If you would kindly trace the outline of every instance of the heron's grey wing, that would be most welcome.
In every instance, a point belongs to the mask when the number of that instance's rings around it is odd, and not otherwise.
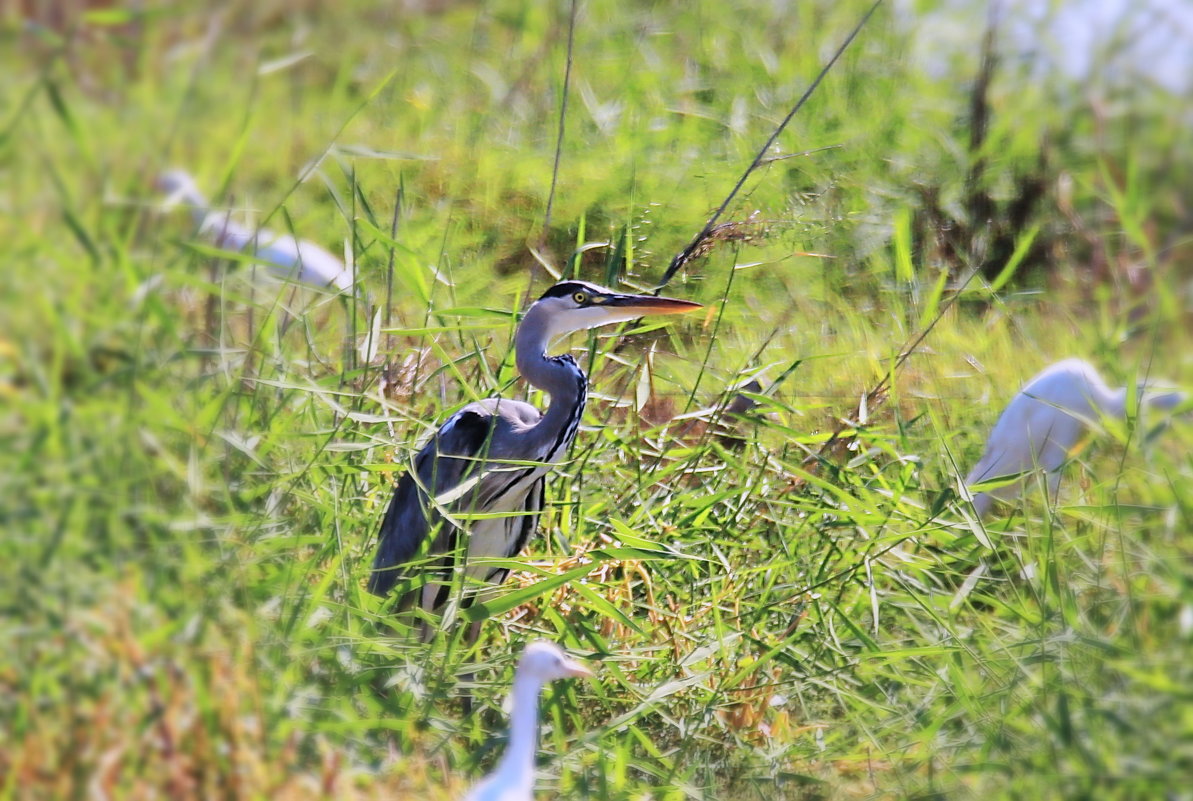
[[[385,596],[390,592],[401,574],[400,568],[417,554],[428,534],[443,519],[428,498],[426,489],[437,496],[459,485],[476,463],[475,458],[484,451],[494,422],[492,415],[474,406],[469,406],[452,416],[415,457],[412,476],[410,470],[400,478],[382,522],[378,536],[378,544],[368,588],[374,595]]]
[[[532,485],[527,493],[520,510],[522,514],[509,518],[511,526],[515,529],[513,546],[509,553],[511,557],[519,554],[537,529],[541,511],[544,506],[546,477],[542,476]],[[486,579],[493,583],[500,584],[504,582],[510,572],[508,568],[496,568]]]
[[[514,552],[519,553],[524,547],[537,528],[540,515],[545,503],[545,490],[546,476],[544,475],[532,487],[527,496],[521,528]]]
[[[532,439],[533,427],[540,422],[542,415],[534,406],[520,401],[501,398],[492,398],[479,401],[472,406],[490,413],[494,417],[489,450],[483,455],[491,461],[486,466],[486,474],[479,480],[473,498],[478,507],[487,510],[504,509],[517,512],[522,506],[508,506],[506,499],[524,495],[534,474],[544,472],[540,464],[517,464],[521,462],[536,463],[546,455],[537,449]]]

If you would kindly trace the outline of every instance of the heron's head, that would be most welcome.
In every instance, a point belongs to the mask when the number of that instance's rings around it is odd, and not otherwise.
[[[181,203],[196,206],[204,205],[205,201],[192,176],[184,170],[174,168],[165,171],[157,177],[154,184],[156,189],[164,195],[167,207],[171,207]]]
[[[538,328],[548,342],[567,333],[630,320],[649,315],[675,314],[692,311],[702,307],[697,303],[673,298],[621,293],[583,281],[570,280],[557,283],[546,291],[529,310],[524,324],[532,328]]]
[[[548,641],[541,640],[530,643],[526,648],[519,663],[518,672],[543,682],[572,677],[593,677],[592,671],[584,665],[570,657],[558,646]]]

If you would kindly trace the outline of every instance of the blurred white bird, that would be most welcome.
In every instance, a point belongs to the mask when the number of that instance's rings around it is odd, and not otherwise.
[[[532,801],[534,796],[535,758],[538,735],[538,705],[541,688],[548,681],[570,677],[592,677],[592,673],[587,667],[571,659],[555,644],[545,641],[537,641],[528,645],[524,651],[514,675],[511,722],[508,748],[495,770],[474,787],[465,797],[463,801]]]
[[[1061,361],[1042,370],[1023,387],[1002,413],[989,437],[984,454],[965,480],[967,486],[1002,478],[1020,477],[1006,485],[974,494],[973,503],[977,515],[984,516],[989,512],[995,500],[1012,501],[1019,495],[1029,474],[1039,469],[1045,470],[1049,497],[1055,497],[1063,465],[1091,426],[1103,417],[1126,418],[1127,388],[1110,389],[1093,366],[1082,360],[1074,358]],[[1168,410],[1181,403],[1186,396],[1180,392],[1153,393],[1140,386],[1140,406]]]
[[[156,182],[157,188],[165,194],[168,207],[181,203],[189,206],[199,232],[222,249],[247,253],[281,277],[322,288],[332,287],[341,291],[352,291],[355,277],[338,258],[314,243],[264,229],[252,230],[232,220],[230,211],[209,211],[206,200],[189,174],[181,169],[171,169],[160,175]]]

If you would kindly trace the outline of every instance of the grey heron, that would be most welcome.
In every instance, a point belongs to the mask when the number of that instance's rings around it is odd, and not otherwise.
[[[1091,425],[1103,417],[1123,419],[1127,412],[1127,388],[1111,389],[1092,365],[1080,359],[1070,358],[1051,365],[1037,374],[1017,393],[1000,416],[989,437],[982,457],[964,480],[968,486],[1003,478],[1020,477],[1003,486],[973,495],[973,506],[979,517],[988,514],[995,500],[1012,501],[1020,494],[1028,474],[1037,470],[1045,471],[1049,495],[1054,497],[1059,484],[1062,468]],[[1185,396],[1180,392],[1152,392],[1141,386],[1139,392],[1141,406],[1169,410],[1181,403]]]
[[[549,288],[527,311],[515,334],[516,368],[529,383],[551,395],[545,415],[528,403],[496,397],[469,404],[450,417],[413,459],[412,467],[400,478],[383,519],[368,589],[376,595],[387,596],[403,574],[403,567],[419,553],[429,535],[434,534],[428,553],[440,558],[437,569],[447,576],[423,585],[421,608],[430,611],[443,607],[449,597],[451,573],[457,553],[463,550],[465,579],[500,584],[509,569],[482,563],[487,558],[512,558],[519,553],[535,529],[543,506],[545,475],[563,459],[575,437],[587,398],[587,376],[570,354],[547,355],[551,342],[567,333],[638,318],[650,314],[676,314],[700,308],[700,304],[672,298],[619,293],[584,281],[564,281]],[[409,608],[416,599],[413,592],[399,604]],[[457,515],[472,516],[468,522],[451,519]]]
[[[590,677],[594,674],[585,666],[569,657],[556,645],[547,641],[535,641],[526,647],[516,670],[513,684],[511,721],[507,749],[495,770],[474,787],[465,797],[463,801],[533,801],[535,765],[535,753],[537,749],[539,695],[544,684],[550,681],[572,677]]]
[[[166,202],[170,205],[181,203],[189,207],[199,234],[211,240],[216,246],[227,250],[247,253],[281,277],[321,288],[331,287],[342,292],[352,292],[355,283],[353,273],[340,260],[319,245],[265,229],[251,229],[231,219],[230,212],[209,210],[206,200],[192,177],[182,169],[171,169],[161,174],[156,181],[157,188],[166,194]]]

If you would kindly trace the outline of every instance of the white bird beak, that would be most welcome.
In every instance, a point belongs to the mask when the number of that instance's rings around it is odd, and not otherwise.
[[[564,666],[566,674],[570,677],[581,678],[579,677],[590,678],[596,676],[590,668],[575,660],[567,659]]]

